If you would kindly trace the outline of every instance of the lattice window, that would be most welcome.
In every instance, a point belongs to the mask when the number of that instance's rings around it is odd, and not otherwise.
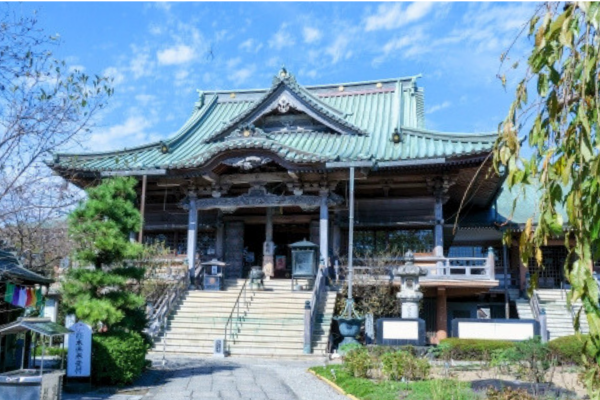
[[[371,229],[367,230],[361,229],[354,232],[354,246],[357,254],[379,254],[387,252],[400,253],[402,254],[409,250],[419,253],[431,252],[433,247],[433,234],[432,230],[407,230]]]
[[[534,274],[538,274],[538,287],[543,288],[561,288],[564,281],[563,272],[564,266],[567,256],[567,249],[563,246],[549,246],[545,247],[542,247],[543,265],[539,268],[534,258],[530,259],[528,264],[529,270],[528,272],[530,276],[534,276]]]

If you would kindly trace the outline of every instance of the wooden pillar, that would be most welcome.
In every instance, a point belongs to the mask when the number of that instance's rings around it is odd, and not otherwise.
[[[333,227],[332,232],[333,230],[332,241],[333,241],[332,245],[334,254],[338,255],[338,257],[341,253],[341,246],[342,242],[341,237],[341,229],[339,224],[339,220],[338,216],[339,212],[336,212],[336,216],[333,222]]]
[[[444,249],[443,226],[444,222],[443,217],[443,205],[448,199],[447,194],[448,188],[454,183],[447,175],[427,179],[427,184],[431,193],[433,194],[435,200],[434,207],[434,217],[435,221],[434,232],[434,255],[437,257],[444,257]]]
[[[217,259],[222,260],[224,259],[224,237],[225,233],[223,219],[223,215],[221,210],[219,210],[218,213],[216,227],[215,251]]]
[[[519,288],[522,294],[527,290],[527,279],[528,267],[521,262],[521,258],[520,256],[518,244],[513,244],[510,249],[511,253],[510,259],[514,261],[518,267],[519,281]]]
[[[265,223],[266,231],[266,237],[263,248],[263,270],[267,279],[274,276],[274,254],[273,231],[273,208],[269,206],[266,210],[266,225]]]
[[[329,235],[328,230],[329,226],[328,209],[327,203],[328,195],[328,191],[323,189],[320,193],[320,221],[319,228],[320,250],[320,264],[325,268],[329,265],[328,240]]]
[[[435,220],[434,237],[434,255],[438,257],[444,257],[443,249],[444,251],[443,225],[443,192],[439,191],[435,193],[435,201],[434,216]]]
[[[190,279],[193,285],[195,274],[195,259],[197,243],[197,226],[198,212],[196,203],[197,197],[195,192],[189,192],[188,197],[189,212],[188,221],[188,232],[187,253],[187,257]]]
[[[146,222],[144,221],[145,209],[146,192],[147,186],[147,175],[143,175],[142,182],[141,202],[140,207],[140,212],[142,221],[139,233],[138,234],[138,242],[142,243],[143,237],[144,223]]]
[[[437,333],[436,335],[438,345],[442,339],[447,338],[447,295],[445,287],[438,287],[437,290],[436,318],[436,326]]]

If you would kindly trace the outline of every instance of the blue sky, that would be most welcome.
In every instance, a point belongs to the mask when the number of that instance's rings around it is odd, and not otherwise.
[[[106,150],[133,146],[169,137],[183,124],[190,114],[197,96],[196,90],[264,88],[268,86],[282,64],[304,85],[380,79],[422,74],[419,84],[425,88],[426,128],[445,131],[470,132],[495,131],[506,112],[513,95],[514,78],[510,77],[506,92],[496,77],[500,66],[499,56],[506,50],[533,12],[535,4],[527,3],[70,3],[12,3],[13,11],[27,15],[37,8],[40,24],[48,34],[60,33],[62,44],[55,54],[67,61],[72,68],[79,68],[90,74],[104,74],[114,77],[115,93],[85,144],[88,150]],[[522,40],[514,46],[513,61],[528,51],[528,41]]]

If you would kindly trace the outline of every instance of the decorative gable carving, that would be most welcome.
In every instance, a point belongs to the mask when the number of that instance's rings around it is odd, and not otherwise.
[[[205,141],[208,142],[232,138],[239,138],[241,134],[248,133],[245,127],[253,125],[252,135],[240,137],[252,137],[257,134],[269,139],[268,134],[274,132],[280,133],[291,132],[316,131],[335,134],[366,135],[364,131],[345,120],[341,112],[323,102],[298,85],[294,77],[283,69],[274,79],[272,88],[260,99],[256,101],[255,105],[230,122],[224,127]]]

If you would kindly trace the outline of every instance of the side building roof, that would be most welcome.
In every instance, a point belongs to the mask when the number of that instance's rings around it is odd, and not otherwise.
[[[16,283],[20,282],[27,283],[48,284],[53,282],[53,280],[42,276],[25,268],[21,263],[14,253],[0,249],[0,281],[8,280]]]

